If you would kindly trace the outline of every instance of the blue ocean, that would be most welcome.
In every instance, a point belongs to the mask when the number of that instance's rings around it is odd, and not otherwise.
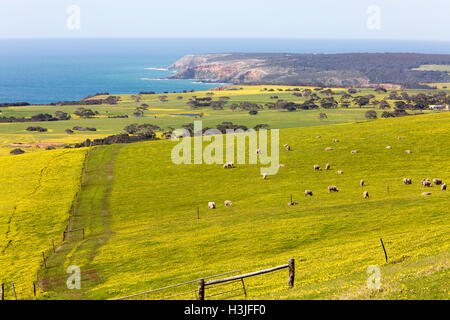
[[[187,54],[226,52],[272,52],[295,53],[338,53],[361,52],[406,52],[450,54],[450,42],[410,41],[360,40],[242,39],[13,39],[0,41],[0,102],[16,102],[23,101],[35,104],[44,104],[52,102],[75,100],[100,92],[108,92],[112,94],[134,94],[144,91],[154,91],[158,93],[188,90],[203,90],[219,85],[198,82],[194,80],[169,80],[165,78],[174,72],[167,69],[172,63]]]

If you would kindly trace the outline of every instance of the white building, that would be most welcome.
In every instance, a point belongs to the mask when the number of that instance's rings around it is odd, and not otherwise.
[[[431,110],[449,110],[449,106],[447,105],[430,105],[429,108]]]

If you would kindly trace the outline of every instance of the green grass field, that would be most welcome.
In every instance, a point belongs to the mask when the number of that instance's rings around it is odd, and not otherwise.
[[[447,113],[396,119],[387,119],[355,124],[344,124],[282,130],[280,144],[289,143],[294,150],[290,152],[280,149],[281,163],[285,164],[278,174],[262,181],[257,165],[241,165],[231,170],[224,170],[218,165],[174,165],[170,158],[170,151],[175,142],[161,141],[95,148],[89,153],[86,175],[86,188],[81,192],[74,227],[84,226],[88,231],[84,241],[75,236],[48,262],[55,267],[41,273],[42,279],[60,279],[47,288],[46,298],[61,298],[106,299],[118,297],[234,270],[248,272],[283,264],[292,256],[297,260],[295,289],[286,288],[287,275],[284,271],[252,278],[246,281],[248,299],[336,299],[368,298],[405,299],[448,298],[449,220],[448,215],[449,195],[436,186],[431,188],[432,196],[422,196],[421,177],[449,179],[448,149],[450,118]],[[81,267],[83,288],[75,292],[65,289],[65,277],[59,278],[72,263]],[[382,269],[382,291],[370,292],[365,285],[367,280],[366,267],[377,264]],[[330,171],[313,171],[313,164],[324,165],[329,162],[333,166]],[[390,262],[385,261],[379,238],[384,239]],[[333,194],[327,192],[327,185],[337,185],[341,192]],[[413,185],[405,186],[402,182],[403,177],[412,177]],[[287,207],[291,193],[299,206]],[[216,210],[207,209],[208,200],[219,204]],[[227,199],[233,200],[233,207],[225,208],[222,202]],[[315,196],[306,198],[303,193],[305,189],[311,189]],[[370,199],[362,199],[363,190],[369,191]],[[368,182],[366,187],[359,187],[360,178]],[[200,206],[200,220],[196,216],[196,207]],[[334,151],[325,151],[326,146],[334,146]],[[359,154],[350,154],[353,149],[359,150]],[[336,170],[343,170],[345,174],[337,175]],[[331,142],[336,137],[340,143]]]
[[[190,111],[185,102],[191,95],[204,96],[205,92],[168,94],[169,102],[161,104],[156,95],[145,95],[138,104],[128,95],[122,95],[122,100],[117,106],[90,106],[100,114],[92,119],[73,119],[66,121],[0,124],[1,173],[0,228],[0,281],[7,285],[6,299],[12,299],[11,283],[15,283],[18,299],[32,299],[32,281],[38,284],[38,299],[111,299],[235,270],[246,273],[287,263],[289,258],[296,258],[295,288],[287,288],[287,270],[245,279],[247,299],[448,299],[449,232],[450,228],[448,191],[441,191],[438,185],[424,189],[419,182],[423,178],[439,178],[448,183],[450,176],[449,163],[450,113],[443,112],[389,119],[365,120],[364,114],[369,108],[357,108],[286,112],[263,110],[253,117],[242,111],[200,109]],[[204,113],[203,127],[227,121],[252,127],[265,122],[272,128],[280,128],[280,168],[278,174],[262,179],[259,165],[241,165],[226,171],[220,165],[175,165],[171,160],[171,151],[177,142],[163,140],[75,149],[62,149],[47,151],[34,147],[22,148],[28,153],[15,156],[6,155],[14,142],[30,143],[49,142],[71,143],[118,133],[129,123],[149,123],[176,128],[193,121],[193,117],[172,116],[171,113]],[[254,86],[239,90],[215,92],[215,96],[231,96],[230,103],[239,101],[272,102],[271,94],[293,101],[292,92],[260,93],[261,87]],[[40,112],[53,113],[57,110],[73,112],[77,107],[30,106],[2,108],[4,116],[29,116]],[[381,290],[368,290],[366,268],[377,264],[381,269]],[[71,264],[81,268],[81,289],[69,290],[66,285],[67,269]],[[108,119],[107,114],[131,114],[142,102],[149,105],[144,118]],[[96,127],[96,132],[67,135],[63,131],[76,125]],[[148,297],[154,299],[195,289],[197,284],[185,286]],[[24,129],[32,125],[48,127],[47,133],[30,133]],[[85,240],[78,232],[70,233],[62,243],[62,231],[85,228]],[[331,170],[314,171],[313,166],[317,164],[324,168],[326,163],[331,163]],[[386,94],[375,94],[372,89],[363,89],[359,94],[373,93],[379,100]],[[327,193],[328,185],[338,185],[339,193]],[[386,264],[380,238],[385,244],[389,259]],[[328,120],[318,120],[318,112],[327,112]],[[406,177],[412,178],[413,185],[404,185],[401,180]],[[209,210],[208,201],[216,201],[217,209]],[[298,206],[288,206],[291,193]],[[304,197],[305,188],[313,191],[313,197]],[[224,200],[232,200],[233,207],[223,207]],[[47,268],[42,265],[41,252],[45,252]],[[363,191],[369,191],[370,199],[362,199]],[[293,148],[289,153],[282,146],[286,143]],[[361,178],[367,182],[365,188],[359,185]],[[178,298],[195,299],[193,294]],[[422,196],[423,191],[430,191],[432,195]],[[52,239],[56,246],[56,254],[52,249]],[[182,101],[177,100],[178,95],[185,95]]]
[[[72,119],[67,121],[8,123],[0,123],[0,155],[6,155],[14,148],[10,144],[21,143],[27,144],[52,143],[60,144],[81,142],[87,139],[102,138],[106,136],[121,133],[126,125],[133,123],[149,123],[157,125],[164,129],[169,127],[178,128],[193,121],[194,117],[190,116],[181,116],[176,114],[191,114],[204,113],[202,120],[205,126],[214,126],[224,121],[230,121],[251,128],[258,124],[264,123],[273,128],[289,128],[351,122],[363,120],[366,111],[375,107],[369,106],[359,107],[353,104],[347,109],[342,108],[323,110],[314,110],[291,112],[270,110],[266,108],[254,116],[250,116],[247,111],[232,111],[228,108],[221,110],[211,110],[211,108],[200,108],[192,110],[186,104],[188,100],[194,96],[201,97],[207,97],[206,92],[176,93],[163,94],[168,97],[166,102],[160,102],[159,98],[160,94],[150,95],[142,95],[139,103],[132,99],[132,95],[120,95],[121,101],[116,105],[104,105],[82,106],[98,112],[97,116],[87,119],[82,119],[72,114],[79,106],[33,106],[0,108],[0,116],[9,117],[28,117],[40,113],[53,114],[57,111],[63,111],[72,115]],[[278,100],[269,98],[275,96],[279,99],[300,103],[305,101],[307,97],[295,97],[292,92],[280,92],[276,89],[295,88],[283,86],[244,86],[242,90],[236,90],[214,91],[213,100],[226,96],[230,98],[226,105],[248,101],[263,105]],[[362,88],[356,95],[374,94],[376,100],[386,99],[389,93],[378,93],[369,88]],[[69,136],[64,130],[75,126],[95,127],[98,131],[92,132],[83,132],[77,131]],[[142,104],[146,104],[150,107],[144,113],[144,117],[133,117],[133,111]],[[30,126],[40,126],[48,129],[48,132],[30,132],[25,129]],[[35,146],[23,148],[28,152],[42,151]],[[328,120],[319,120],[318,116],[320,112],[326,112]],[[410,94],[421,92],[426,92],[430,90],[405,90]],[[127,114],[130,118],[108,118],[108,116],[122,116]],[[275,92],[262,92],[263,88],[273,88]],[[383,110],[376,110],[379,117]],[[332,89],[336,91],[344,91],[347,89]],[[393,101],[388,100],[392,106]],[[181,101],[176,97],[182,97]]]

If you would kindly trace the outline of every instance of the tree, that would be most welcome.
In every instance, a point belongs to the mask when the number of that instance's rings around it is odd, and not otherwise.
[[[68,120],[72,117],[69,114],[62,111],[56,111],[55,114],[55,118],[57,118],[59,120]]]
[[[377,115],[376,111],[372,110],[368,110],[365,114],[365,118],[368,119],[377,119]]]
[[[88,118],[95,115],[95,112],[90,109],[86,109],[82,107],[78,108],[74,111],[74,114],[80,117],[84,118]]]
[[[325,109],[336,108],[338,106],[338,102],[333,98],[331,97],[327,97],[329,98],[325,98],[321,99],[319,103],[320,103],[321,107]]]
[[[354,102],[359,105],[360,108],[365,105],[369,104],[370,100],[371,99],[367,96],[358,96],[354,98]]]

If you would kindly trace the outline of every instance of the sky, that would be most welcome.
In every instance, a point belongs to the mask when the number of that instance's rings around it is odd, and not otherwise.
[[[387,39],[410,40],[433,40],[450,41],[450,20],[447,16],[450,12],[450,0],[276,0],[131,0],[0,0],[0,38],[269,38],[328,39]]]

